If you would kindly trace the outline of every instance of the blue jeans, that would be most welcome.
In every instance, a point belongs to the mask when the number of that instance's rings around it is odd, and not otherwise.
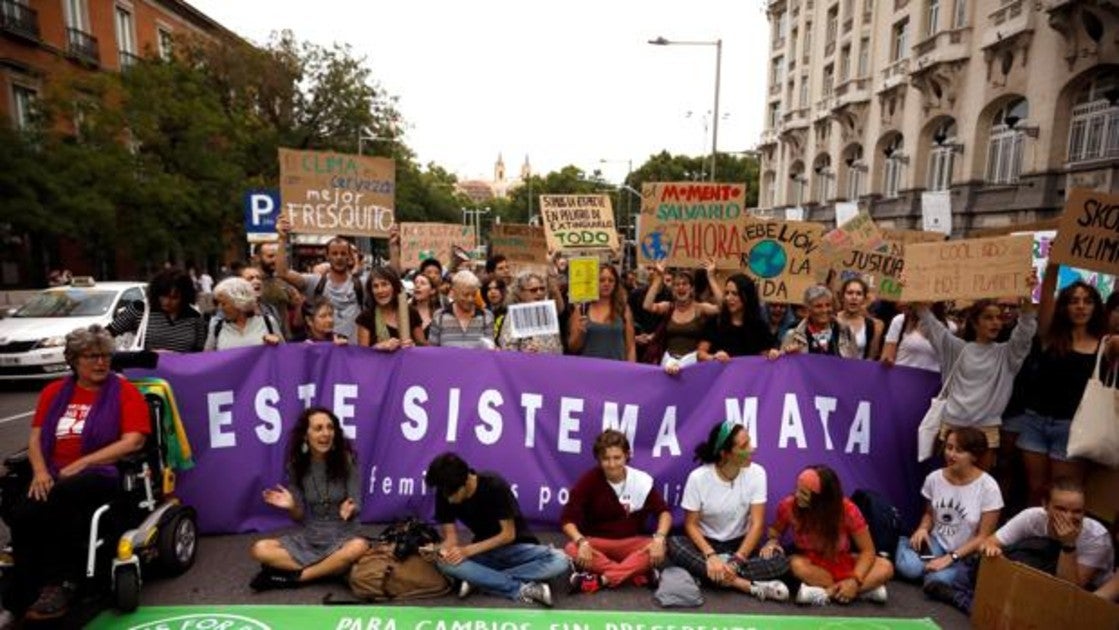
[[[562,551],[538,544],[522,543],[513,543],[469,558],[456,565],[440,561],[436,566],[443,574],[456,579],[466,581],[486,592],[514,600],[519,597],[521,587],[525,582],[547,581],[569,570],[570,562]]]
[[[1027,409],[1020,422],[1019,435],[1016,446],[1021,450],[1046,455],[1051,459],[1061,461],[1070,461],[1067,450],[1071,424],[1071,419],[1059,419],[1047,416],[1043,416],[1031,410]]]
[[[920,559],[920,554],[911,548],[908,536],[899,538],[899,542],[895,557],[895,570],[898,575],[909,580],[916,580],[922,578],[925,584],[935,580],[950,585],[955,583],[959,575],[967,570],[963,562],[956,562],[941,570],[929,573],[925,573],[925,561]],[[929,539],[930,553],[935,556],[939,556],[949,553],[930,535]]]

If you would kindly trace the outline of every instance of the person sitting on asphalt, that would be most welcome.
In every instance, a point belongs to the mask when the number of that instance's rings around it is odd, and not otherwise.
[[[970,577],[968,559],[977,557],[980,546],[995,531],[1004,502],[998,483],[978,466],[988,447],[985,433],[974,427],[962,427],[950,430],[945,441],[944,452],[945,466],[932,472],[926,477],[921,492],[927,503],[919,525],[910,537],[901,537],[895,554],[897,574],[909,580],[922,580],[924,591],[929,597],[950,603],[962,609],[970,610],[974,585]]]
[[[282,342],[279,323],[271,316],[266,314],[258,314],[258,301],[256,293],[249,281],[235,276],[222,280],[215,288],[215,297],[220,313],[212,319],[209,333],[205,346],[205,350],[220,350],[266,344],[275,345]]]
[[[156,273],[149,282],[147,292],[150,308],[143,337],[145,350],[166,351],[187,353],[202,351],[207,335],[206,323],[200,313],[192,306],[196,299],[195,285],[188,274],[181,269],[171,268]],[[142,301],[135,301],[118,313],[106,330],[115,337],[129,332],[139,334],[141,325],[144,321],[144,309]]]
[[[844,496],[840,482],[834,471],[827,466],[817,465],[802,470],[797,479],[795,494],[786,497],[778,504],[776,521],[770,528],[768,541],[761,551],[762,558],[782,553],[781,536],[791,528],[796,551],[790,559],[791,571],[802,583],[795,600],[799,604],[825,605],[829,600],[845,605],[859,598],[883,604],[887,599],[886,583],[893,577],[893,565],[888,559],[877,556],[867,522],[856,505]],[[852,552],[852,540],[859,551]]]
[[[548,581],[565,573],[570,563],[562,552],[540,544],[528,528],[515,497],[507,481],[495,472],[476,472],[457,454],[448,452],[435,457],[427,467],[424,482],[435,490],[435,519],[441,526],[444,539],[438,551],[437,567],[443,574],[460,581],[458,596],[465,599],[475,588],[515,601],[534,602],[551,608],[553,601]],[[460,544],[455,521],[460,521],[474,534],[471,544]]]
[[[110,333],[99,325],[72,330],[65,338],[64,356],[73,373],[47,385],[39,396],[29,437],[27,453],[33,477],[25,494],[4,497],[5,519],[10,528],[16,573],[5,597],[5,607],[15,613],[26,610],[27,620],[57,619],[66,615],[85,571],[86,552],[93,513],[121,493],[121,482],[114,464],[123,457],[141,450],[151,429],[147,403],[136,387],[109,369],[114,343]],[[27,608],[39,587],[39,597]]]
[[[311,407],[301,413],[290,433],[286,467],[288,486],[278,484],[263,491],[264,503],[286,511],[293,520],[303,525],[298,531],[276,538],[261,539],[252,545],[250,555],[263,566],[250,583],[252,589],[258,591],[281,588],[290,588],[325,577],[343,574],[369,549],[368,540],[358,534],[358,517],[362,508],[361,475],[349,442],[345,439],[339,420],[333,412],[321,407]]]
[[[789,563],[782,554],[763,558],[752,557],[764,533],[765,508],[767,500],[767,473],[761,465],[751,461],[753,451],[749,434],[742,425],[727,420],[714,426],[705,441],[696,447],[694,460],[702,464],[688,475],[681,504],[685,511],[684,536],[673,536],[668,543],[672,562],[714,586],[736,589],[764,600],[786,601],[789,596],[788,587],[779,579],[789,571]]]
[[[1012,518],[984,542],[981,552],[988,556],[1005,555],[1012,559],[1023,561],[1058,578],[1084,588],[1099,588],[1114,569],[1114,553],[1110,535],[1103,524],[1085,515],[1085,495],[1083,487],[1077,482],[1066,478],[1059,478],[1053,482],[1043,506],[1027,508]],[[1026,551],[1028,557],[1019,556],[1018,550]]]
[[[560,520],[563,532],[570,540],[565,547],[565,552],[582,571],[571,574],[571,592],[593,592],[601,586],[612,588],[620,586],[628,581],[639,586],[655,582],[653,571],[663,563],[666,553],[666,537],[672,525],[671,510],[648,473],[629,466],[631,450],[627,436],[618,430],[608,429],[596,438],[593,449],[597,465],[582,475],[572,488]],[[645,534],[649,522],[654,515],[657,522],[651,538]]]

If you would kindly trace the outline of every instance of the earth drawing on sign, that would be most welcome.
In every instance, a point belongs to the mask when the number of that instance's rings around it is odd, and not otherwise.
[[[642,254],[649,259],[657,261],[668,258],[671,252],[672,244],[671,240],[667,238],[663,231],[658,230],[647,234],[641,242]]]
[[[748,253],[748,266],[751,272],[757,276],[765,279],[777,277],[783,272],[787,264],[787,256],[783,247],[777,242],[770,239],[759,241]]]

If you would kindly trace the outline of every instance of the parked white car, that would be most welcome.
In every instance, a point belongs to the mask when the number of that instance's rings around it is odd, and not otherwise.
[[[87,278],[75,278],[71,285],[48,288],[36,294],[25,304],[9,316],[0,320],[0,380],[56,378],[69,369],[63,357],[65,336],[74,329],[95,324],[107,326],[128,303],[137,300],[146,302],[146,284],[137,282],[95,282]],[[115,340],[119,350],[132,349],[136,341],[133,335],[123,335]]]

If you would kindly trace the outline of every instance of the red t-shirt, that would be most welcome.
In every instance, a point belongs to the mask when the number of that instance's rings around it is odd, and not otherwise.
[[[787,496],[778,504],[776,521],[774,527],[779,531],[784,531],[788,525],[792,525],[794,542],[797,548],[803,551],[820,552],[824,546],[812,536],[802,531],[792,517],[795,503],[795,496]],[[868,528],[867,523],[856,505],[844,496],[843,503],[843,522],[839,531],[839,540],[836,549],[837,555],[849,553],[851,548],[851,536]]]
[[[44,453],[44,457],[51,457],[56,467],[60,469],[72,463],[81,457],[81,436],[85,420],[97,396],[97,392],[76,386],[68,405],[57,425],[55,449],[53,455]],[[143,396],[135,386],[122,379],[120,384],[121,408],[121,433],[141,433],[146,435],[150,433],[150,424],[148,408]],[[46,414],[65,381],[60,380],[51,383],[46,386],[39,397],[32,428],[42,427]],[[113,374],[110,378],[119,378]]]

